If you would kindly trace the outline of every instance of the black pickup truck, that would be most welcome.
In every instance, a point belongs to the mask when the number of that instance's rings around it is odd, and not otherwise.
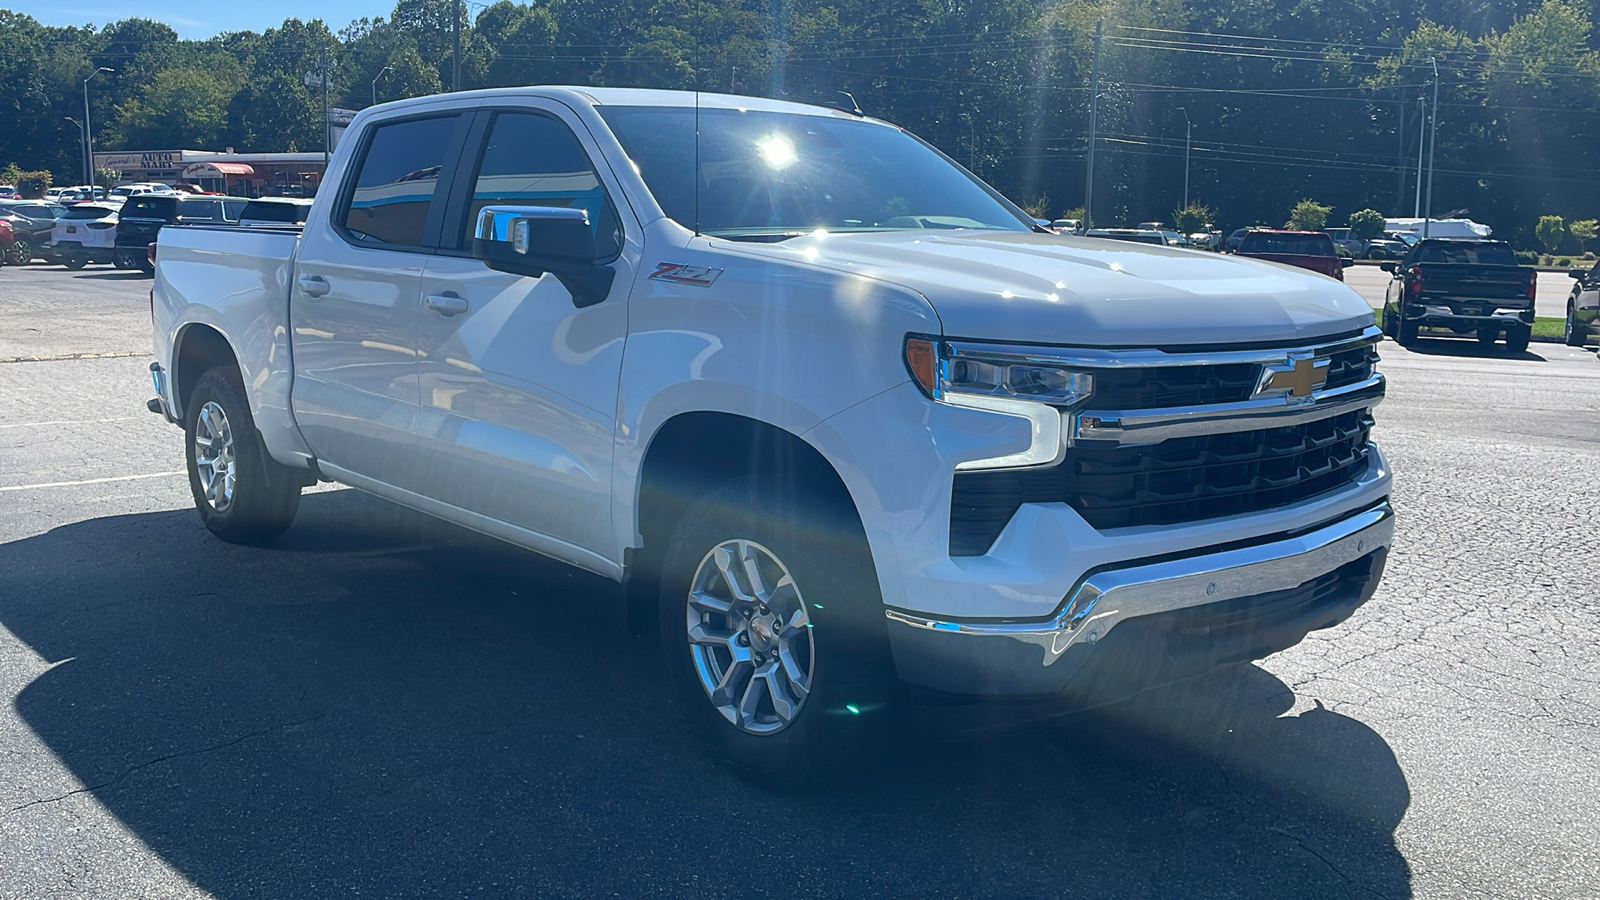
[[[1382,314],[1382,330],[1405,347],[1415,342],[1420,328],[1444,329],[1458,335],[1475,335],[1481,344],[1492,344],[1503,336],[1508,353],[1525,352],[1533,327],[1537,272],[1518,266],[1510,245],[1502,241],[1431,239],[1419,242],[1400,263],[1382,263],[1383,270],[1393,273]]]

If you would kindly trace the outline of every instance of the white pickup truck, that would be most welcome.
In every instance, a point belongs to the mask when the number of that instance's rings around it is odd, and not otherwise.
[[[225,541],[266,542],[291,526],[303,485],[334,480],[618,580],[636,620],[655,624],[688,712],[721,756],[787,778],[825,778],[867,758],[908,707],[949,713],[955,733],[1001,718],[1046,718],[1274,652],[1345,619],[1374,593],[1391,540],[1390,471],[1368,432],[1383,391],[1371,311],[1351,289],[1323,275],[1238,257],[1053,234],[935,149],[895,126],[848,112],[755,98],[640,90],[547,87],[478,91],[385,104],[360,113],[337,151],[303,229],[172,227],[160,234],[153,296],[155,410],[184,427],[193,495],[203,523]]]

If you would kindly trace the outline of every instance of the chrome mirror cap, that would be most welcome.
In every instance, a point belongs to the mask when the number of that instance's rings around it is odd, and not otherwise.
[[[587,227],[590,223],[587,210],[580,208],[521,206],[490,206],[483,208],[479,214],[474,234],[477,239],[512,243],[515,253],[526,255],[530,249],[530,221],[575,221]]]

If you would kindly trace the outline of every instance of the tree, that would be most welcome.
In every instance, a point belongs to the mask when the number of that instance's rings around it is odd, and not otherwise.
[[[1175,209],[1173,213],[1174,221],[1179,231],[1184,234],[1189,234],[1201,231],[1214,220],[1214,212],[1207,206],[1191,202],[1189,206]]]
[[[1565,221],[1561,216],[1551,215],[1542,215],[1538,220],[1535,230],[1536,237],[1545,248],[1546,252],[1552,254],[1556,253],[1567,232]]]
[[[1356,211],[1349,216],[1349,225],[1352,236],[1361,241],[1370,241],[1380,236],[1386,228],[1386,219],[1381,213],[1369,208]]]
[[[1321,204],[1308,198],[1300,201],[1292,207],[1290,219],[1284,227],[1298,230],[1315,231],[1324,228],[1328,217],[1332,210],[1331,206]]]
[[[94,184],[108,191],[115,186],[121,180],[122,172],[113,168],[99,168],[94,170]]]
[[[1568,224],[1568,232],[1579,241],[1580,250],[1586,250],[1588,241],[1596,239],[1600,234],[1600,221],[1593,219],[1586,220],[1576,220]]]

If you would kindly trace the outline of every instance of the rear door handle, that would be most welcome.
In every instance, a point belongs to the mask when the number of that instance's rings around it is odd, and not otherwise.
[[[424,305],[428,308],[437,312],[446,317],[450,317],[466,312],[469,307],[467,300],[454,294],[443,294],[425,296]]]
[[[330,290],[330,285],[323,277],[306,273],[299,276],[297,280],[297,285],[300,291],[309,297],[316,298],[326,295]]]

